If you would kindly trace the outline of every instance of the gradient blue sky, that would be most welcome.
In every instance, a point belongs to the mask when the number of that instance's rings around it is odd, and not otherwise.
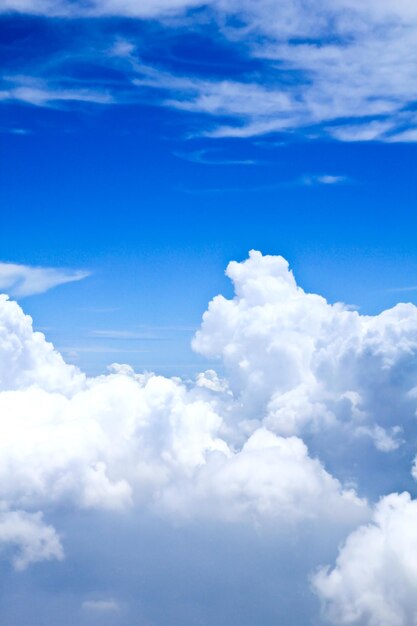
[[[0,621],[2,626],[412,626],[417,620],[417,529],[417,306],[417,290],[417,4],[404,0],[207,0],[0,0],[0,294],[0,339]]]
[[[377,96],[354,92],[364,67],[345,75],[341,69],[333,88],[343,102],[350,93],[352,110],[330,111],[336,105],[322,86],[322,112],[290,116],[283,131],[250,130],[237,138],[217,129],[276,123],[283,115],[270,104],[262,111],[264,101],[275,90],[308,100],[308,89],[316,71],[322,84],[327,78],[322,67],[306,69],[291,65],[291,51],[284,61],[258,49],[266,41],[261,26],[245,39],[239,36],[238,14],[216,15],[208,7],[166,15],[127,15],[83,16],[80,4],[73,6],[74,15],[55,4],[57,16],[21,14],[9,10],[1,16],[1,63],[3,70],[1,112],[1,189],[0,240],[2,261],[28,265],[76,269],[92,272],[89,278],[25,299],[25,309],[69,359],[91,373],[100,373],[110,361],[128,362],[139,368],[186,375],[201,367],[202,360],[189,350],[189,342],[209,299],[218,292],[231,293],[222,271],[230,259],[242,260],[251,248],[287,257],[304,288],[359,307],[363,313],[375,313],[400,300],[415,301],[417,290],[394,291],[417,286],[417,262],[415,252],[417,179],[415,172],[417,146],[412,140],[412,85],[404,86],[404,93],[392,95],[389,81]],[[287,36],[296,56],[304,43],[326,47],[329,31],[306,36],[295,31]],[[367,111],[371,99],[397,99],[396,110]],[[245,85],[250,95],[255,84],[261,92],[245,108]],[[344,48],[344,33],[333,32],[337,47]],[[393,131],[376,133],[375,125],[393,125]],[[378,69],[371,55],[368,70],[378,76]],[[338,64],[327,72],[330,84]],[[31,12],[43,13],[40,3]],[[131,338],[128,346],[120,332]]]

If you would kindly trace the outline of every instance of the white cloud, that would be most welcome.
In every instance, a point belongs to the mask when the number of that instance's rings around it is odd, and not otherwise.
[[[11,509],[28,510],[65,505],[85,509],[127,510],[133,507],[141,507],[173,520],[212,519],[262,524],[278,519],[284,524],[305,520],[326,520],[328,524],[348,523],[352,525],[368,516],[367,505],[326,471],[320,461],[310,457],[306,445],[299,439],[278,437],[266,429],[251,427],[249,433],[232,415],[234,403],[227,385],[213,370],[197,376],[197,384],[187,386],[178,379],[169,379],[151,374],[137,375],[127,366],[114,366],[110,375],[88,379],[75,368],[66,364],[41,333],[33,332],[30,318],[24,315],[19,306],[3,297],[0,305],[0,488],[5,501]]]
[[[211,116],[200,133],[212,137],[246,137],[275,132],[302,132],[329,135],[341,141],[416,141],[414,103],[417,99],[416,56],[417,12],[412,2],[364,2],[353,0],[323,1],[319,6],[297,0],[261,0],[255,3],[248,0],[213,0],[203,3],[198,0],[165,0],[138,2],[131,0],[110,0],[86,3],[67,1],[1,0],[0,11],[16,11],[66,17],[119,15],[160,20],[163,28],[194,26],[193,17],[186,11],[198,7],[207,13],[205,18],[217,24],[218,34],[250,58],[260,61],[258,72],[251,71],[240,80],[196,77],[190,74],[183,76],[144,66],[135,60],[135,49],[121,37],[106,47],[108,62],[125,62],[131,73],[131,85],[136,85],[136,90],[127,89],[129,102],[143,98],[142,88],[156,88],[155,101],[166,106]],[[15,98],[43,106],[58,100],[78,100],[108,104],[119,101],[118,93],[79,85],[73,87],[48,85],[48,81],[17,77],[10,87],[3,89],[2,98]]]
[[[82,603],[82,607],[84,610],[98,612],[110,612],[119,611],[120,607],[118,603],[114,600],[87,600]]]
[[[329,134],[342,141],[353,142],[363,142],[377,140],[383,140],[390,141],[386,133],[393,130],[395,126],[392,121],[368,121],[361,124],[348,124],[341,126],[328,127]]]
[[[68,283],[81,280],[91,275],[87,271],[40,267],[34,267],[20,264],[0,262],[0,289],[9,293],[10,295],[20,297],[43,293],[57,286]]]
[[[399,305],[376,316],[363,316],[340,303],[332,305],[318,295],[305,293],[296,283],[286,261],[281,257],[264,256],[253,250],[245,263],[230,262],[226,273],[234,282],[235,296],[230,301],[219,295],[211,302],[193,342],[194,349],[210,359],[219,358],[224,362],[231,389],[241,403],[239,413],[249,419],[263,419],[266,426],[279,434],[299,434],[337,426],[345,432],[350,429],[352,435],[372,433],[377,447],[381,448],[383,430],[414,423],[415,401],[407,394],[414,387],[417,347],[417,309],[412,305]]]
[[[395,142],[412,143],[417,142],[417,128],[410,128],[410,129],[400,132],[390,136],[388,140],[393,143]]]
[[[124,330],[101,329],[97,330],[92,330],[91,335],[95,337],[104,339],[137,340],[157,340],[162,338],[155,334],[143,332],[139,332]]]
[[[415,592],[417,581],[417,564],[415,558],[417,547],[417,501],[410,498],[408,493],[388,495],[376,507],[372,523],[366,526],[362,526],[350,535],[341,549],[335,566],[332,570],[325,568],[318,572],[313,579],[313,584],[322,601],[325,615],[333,624],[371,626],[409,626],[417,624],[417,598]]]
[[[306,519],[317,520],[324,524],[330,520],[345,521],[349,518],[351,523],[368,517],[367,503],[359,500],[353,490],[342,490],[339,482],[327,473],[319,461],[310,457],[306,446],[298,437],[280,438],[263,428],[255,430],[238,453],[226,455],[213,455],[195,476],[193,482],[185,484],[180,482],[168,488],[163,497],[163,505],[174,510],[178,514],[190,517],[200,516],[234,522],[247,518],[259,524],[266,521],[278,521],[282,526]]]
[[[15,87],[5,91],[0,92],[0,100],[16,100],[39,106],[44,106],[59,102],[72,101],[96,103],[97,104],[109,104],[113,102],[112,96],[108,94],[87,90],[73,89],[75,90],[64,90],[57,87],[54,89],[47,87],[43,88],[29,87]]]
[[[18,570],[24,570],[30,564],[40,561],[56,559],[61,560],[64,555],[63,549],[58,536],[54,528],[43,523],[42,513],[28,513],[20,510],[14,511],[7,510],[3,505],[0,511],[0,548],[5,549],[11,547],[17,547],[17,553],[13,558],[13,565]]]
[[[222,35],[238,46],[242,42],[252,57],[259,58],[268,64],[266,72],[240,82],[228,80],[192,80],[188,86],[174,88],[173,79],[159,75],[159,85],[171,90],[173,95],[165,103],[186,110],[231,117],[233,123],[217,125],[205,134],[213,136],[246,136],[298,129],[328,122],[335,124],[326,131],[342,141],[387,140],[396,135],[396,128],[402,128],[401,136],[408,141],[414,140],[414,134],[403,127],[414,126],[414,113],[406,108],[417,100],[416,63],[411,51],[416,48],[417,12],[408,2],[397,3],[394,9],[391,3],[360,3],[353,0],[321,3],[319,9],[303,2],[265,0],[255,3],[248,1],[218,0],[210,3],[220,22]],[[241,27],[225,25],[229,16],[238,16]],[[298,77],[291,83],[280,80],[282,72]],[[184,1],[183,6],[192,6]]]
[[[405,441],[401,438],[402,431],[401,427],[398,426],[386,429],[376,425],[371,428],[363,426],[358,426],[355,432],[357,436],[369,436],[374,442],[376,448],[383,452],[390,452],[399,448]]]
[[[261,520],[279,517],[282,521],[321,517],[362,518],[367,515],[366,505],[325,471],[319,461],[310,458],[306,447],[301,440],[279,438],[266,430],[258,429],[247,441],[241,450],[234,451],[221,434],[225,424],[217,412],[214,398],[210,401],[204,388],[188,391],[181,383],[156,376],[137,377],[125,371],[89,381],[85,389],[68,398],[61,394],[47,392],[37,388],[0,393],[0,414],[9,416],[0,425],[0,484],[3,496],[15,505],[28,506],[65,501],[82,508],[127,509],[137,497],[140,502],[174,518],[193,518],[202,514],[207,518]]]
[[[193,163],[208,165],[255,165],[260,163],[252,159],[236,159],[216,156],[216,152],[207,150],[200,150],[187,153],[177,152],[173,154],[177,157]]]
[[[48,391],[58,390],[64,393],[69,393],[79,388],[84,384],[85,376],[74,367],[65,363],[62,357],[46,339],[42,333],[33,331],[31,318],[24,314],[17,303],[9,300],[6,296],[0,294],[0,391],[17,389],[21,390],[33,386],[39,386]]]
[[[342,184],[347,182],[348,180],[346,176],[336,175],[325,174],[321,175],[308,175],[304,176],[301,180],[302,184],[307,185],[337,185]]]
[[[321,570],[314,578],[314,587],[322,600],[325,614],[335,624],[360,624],[364,626],[409,626],[417,610],[414,591],[417,577],[412,557],[417,546],[417,503],[407,495],[392,494],[382,499],[372,514],[372,499],[385,493],[382,481],[367,491],[371,453],[388,461],[400,476],[404,461],[403,446],[411,459],[415,457],[417,310],[413,305],[399,305],[376,316],[364,316],[341,304],[329,304],[324,298],[300,289],[285,259],[251,252],[248,260],[228,264],[227,273],[234,283],[235,294],[230,300],[217,295],[210,304],[193,344],[203,355],[223,361],[224,377],[211,370],[198,374],[194,382],[148,374],[136,374],[130,366],[114,364],[107,375],[90,378],[66,363],[42,334],[33,331],[30,319],[17,304],[3,296],[0,300],[0,489],[4,505],[0,513],[0,545],[19,569],[37,561],[63,558],[58,511],[95,511],[95,515],[121,515],[136,522],[147,515],[162,525],[192,525],[201,533],[225,524],[262,533],[271,553],[279,542],[292,537],[297,560],[306,556],[296,544],[301,533],[316,533],[327,546],[326,559],[330,559],[328,544],[350,533],[333,568]],[[86,600],[82,608],[89,611],[115,611],[118,604],[113,599]],[[359,443],[373,442],[362,459],[355,455]],[[348,460],[331,457],[333,447],[344,452]]]
[[[201,4],[201,0],[146,0],[139,3],[134,0],[95,0],[86,4],[69,0],[0,0],[0,11],[6,12],[13,11],[39,15],[73,17],[80,16],[91,16],[120,15],[142,17],[157,17],[165,14],[168,15]]]

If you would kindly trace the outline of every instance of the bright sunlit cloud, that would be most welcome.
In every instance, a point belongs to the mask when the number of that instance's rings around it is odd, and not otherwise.
[[[0,0],[0,99],[2,139],[0,237],[0,624],[13,626],[417,626],[417,304],[416,295],[417,5],[409,0],[322,0],[51,0]]]
[[[298,284],[283,257],[265,256],[253,250],[246,261],[229,263],[227,274],[235,286],[233,299],[218,295],[211,301],[193,341],[194,349],[207,357],[219,359],[223,363],[224,377],[211,370],[199,373],[194,382],[135,372],[130,366],[114,364],[109,374],[90,379],[64,360],[42,334],[33,332],[31,322],[18,305],[4,297],[0,302],[0,446],[1,450],[0,479],[3,507],[0,519],[0,542],[17,570],[24,570],[36,561],[63,560],[67,542],[76,551],[77,536],[60,532],[60,510],[80,511],[101,516],[121,516],[132,521],[132,562],[140,568],[141,555],[134,546],[136,516],[154,519],[163,541],[165,529],[193,527],[202,541],[209,540],[216,528],[235,526],[237,535],[263,531],[269,550],[279,555],[288,536],[299,537],[300,547],[294,546],[294,561],[303,563],[303,538],[319,530],[337,543],[348,535],[333,569],[322,567],[329,559],[328,547],[317,548],[312,576],[314,590],[323,603],[325,614],[333,624],[407,626],[415,608],[412,591],[417,572],[409,558],[417,541],[415,518],[416,503],[409,494],[387,494],[384,475],[373,481],[369,474],[369,465],[389,455],[394,468],[408,458],[410,464],[402,480],[398,473],[400,491],[414,470],[417,395],[415,384],[417,345],[417,308],[401,304],[376,316],[364,316],[342,304],[330,304],[321,296],[305,292]],[[83,600],[82,610],[101,614],[119,611],[115,600]],[[309,577],[296,570],[294,584],[309,586]],[[102,337],[131,338],[115,331]],[[331,454],[341,448],[346,451],[336,459]],[[115,556],[115,571],[124,566]],[[199,559],[185,552],[181,558]]]

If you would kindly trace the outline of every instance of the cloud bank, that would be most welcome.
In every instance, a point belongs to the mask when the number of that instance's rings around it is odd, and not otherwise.
[[[227,270],[236,291],[231,299],[218,295],[211,301],[193,341],[194,349],[222,364],[223,378],[213,370],[199,373],[194,381],[135,372],[127,365],[114,364],[107,375],[90,378],[65,361],[41,333],[33,332],[31,320],[16,303],[3,296],[0,301],[0,481],[2,503],[0,513],[0,549],[19,571],[39,561],[65,561],[66,545],[78,542],[70,527],[61,535],[60,522],[62,510],[136,520],[150,515],[162,527],[194,527],[201,536],[211,536],[214,528],[236,528],[236,533],[261,533],[278,560],[285,544],[292,541],[294,562],[301,563],[308,557],[302,544],[314,535],[316,548],[312,588],[322,603],[324,616],[334,624],[365,624],[371,626],[405,626],[412,623],[417,609],[413,593],[417,578],[412,556],[416,545],[416,501],[407,493],[388,493],[384,470],[372,482],[372,467],[389,467],[398,479],[398,490],[403,492],[412,480],[416,427],[417,307],[404,303],[375,316],[364,316],[339,303],[330,305],[323,297],[305,292],[298,284],[283,257],[265,256],[252,250],[247,261],[230,263]],[[84,600],[84,609],[110,613],[117,605],[105,600]],[[335,554],[341,537],[347,538],[333,567],[322,567]]]

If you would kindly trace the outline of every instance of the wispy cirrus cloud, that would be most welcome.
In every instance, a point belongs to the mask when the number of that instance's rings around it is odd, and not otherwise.
[[[221,157],[215,152],[203,149],[190,152],[175,152],[174,155],[179,158],[193,163],[205,165],[255,165],[260,164],[260,162],[254,159],[244,159]]]
[[[143,2],[112,0],[105,2],[36,2],[32,0],[7,0],[0,3],[0,12],[16,12],[70,18],[85,16],[93,18],[84,42],[82,37],[77,40],[76,62],[87,67],[102,67],[120,72],[116,81],[108,81],[96,76],[86,83],[85,76],[70,74],[68,58],[72,42],[65,40],[59,53],[55,51],[47,61],[33,62],[31,57],[19,73],[27,75],[3,82],[0,97],[8,102],[12,99],[40,106],[76,101],[112,105],[119,103],[149,103],[200,117],[193,133],[212,138],[234,137],[243,138],[274,133],[294,133],[308,137],[330,137],[339,141],[417,141],[417,121],[415,113],[417,99],[417,6],[404,1],[393,6],[389,1],[360,3],[355,0],[326,1],[317,6],[302,2],[262,0],[258,2],[219,0],[204,3],[194,0]],[[101,18],[121,16],[140,20],[142,25],[153,23],[152,28],[178,42],[187,37],[191,26],[195,37],[210,38],[213,49],[223,47],[232,52],[236,60],[230,65],[225,61],[220,75],[217,66],[204,66],[194,59],[185,57],[179,64],[168,50],[153,56],[154,39],[128,34],[117,20],[107,22],[112,25],[104,35],[100,30]],[[96,33],[96,38],[91,46],[91,33]]]
[[[411,285],[407,286],[403,286],[390,288],[385,290],[387,292],[395,293],[396,292],[410,292],[417,291],[417,285]]]
[[[93,330],[90,336],[103,339],[128,340],[141,340],[148,341],[159,340],[163,338],[153,333],[131,331],[127,330],[100,329],[98,330]]]
[[[90,272],[83,270],[77,270],[43,267],[36,267],[20,264],[0,262],[0,290],[4,291],[13,296],[22,297],[43,293],[57,286],[81,280],[89,276]]]
[[[109,104],[114,102],[114,98],[111,94],[99,89],[89,88],[77,85],[72,88],[66,88],[59,84],[52,84],[47,81],[24,76],[11,76],[6,79],[6,88],[0,91],[0,101],[19,101],[38,106],[49,106],[61,102],[85,102],[97,104]]]
[[[84,610],[96,612],[112,612],[120,610],[120,606],[115,600],[111,599],[112,600],[87,600],[82,603],[82,609]]]

